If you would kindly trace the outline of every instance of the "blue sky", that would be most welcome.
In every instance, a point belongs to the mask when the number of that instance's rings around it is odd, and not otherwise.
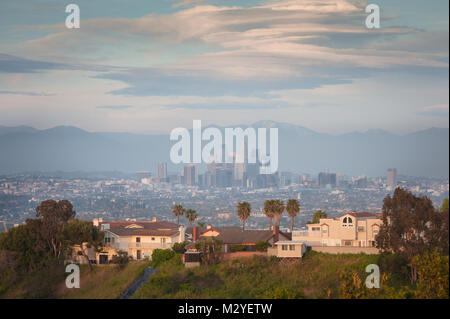
[[[166,133],[176,127],[191,127],[193,119],[200,119],[205,125],[214,124],[223,125],[246,124],[268,119],[301,125],[317,131],[335,134],[381,128],[398,134],[434,127],[448,127],[449,116],[448,79],[448,1],[385,0],[374,2],[381,7],[381,29],[365,29],[365,5],[373,2],[345,0],[127,0],[74,0],[81,10],[81,28],[69,30],[65,26],[65,2],[44,0],[22,1],[1,1],[0,11],[0,125],[28,125],[43,129],[59,125],[72,125],[91,131],[126,131],[140,133]]]

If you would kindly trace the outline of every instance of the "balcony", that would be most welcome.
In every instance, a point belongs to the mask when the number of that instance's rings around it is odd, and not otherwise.
[[[137,242],[131,242],[129,243],[128,244],[128,248],[131,249],[141,249],[145,248],[154,249],[168,249],[172,248],[173,244],[174,243],[157,243]]]
[[[319,229],[319,231],[312,231],[310,232],[306,230],[304,231],[293,231],[292,233],[292,237],[321,237],[321,233]]]

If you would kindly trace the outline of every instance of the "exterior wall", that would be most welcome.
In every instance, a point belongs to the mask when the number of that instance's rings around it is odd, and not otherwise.
[[[354,247],[322,246],[313,246],[312,245],[311,250],[324,253],[335,254],[357,254],[361,253],[370,254],[379,254],[379,250],[377,248],[373,247]]]
[[[306,247],[304,245],[300,244],[278,244],[277,247],[277,257],[282,258],[301,258],[305,252],[306,251]],[[287,250],[283,250],[283,246],[287,246]],[[292,251],[291,247],[292,248],[294,249]]]
[[[382,221],[377,218],[358,218],[349,214],[346,214],[337,219],[328,218],[320,219],[319,224],[307,224],[308,231],[304,232],[294,232],[292,236],[292,241],[302,241],[311,246],[334,246],[357,247],[373,247],[375,243],[375,238],[378,233]],[[346,217],[347,223],[343,223]],[[350,217],[351,222],[348,222]]]
[[[99,255],[107,255],[109,261],[113,255],[117,254],[117,250],[126,251],[134,260],[138,259],[138,251],[140,251],[140,259],[143,259],[147,257],[150,259],[155,249],[170,249],[173,245],[175,243],[184,241],[184,231],[178,235],[172,236],[118,236],[110,231],[106,230],[105,238],[109,238],[107,240],[105,249]],[[136,242],[136,238],[140,238],[140,242]],[[99,262],[99,257],[97,257],[97,261]]]

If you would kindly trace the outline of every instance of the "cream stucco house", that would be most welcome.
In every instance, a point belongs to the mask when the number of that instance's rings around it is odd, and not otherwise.
[[[382,222],[380,214],[364,212],[352,212],[341,215],[339,218],[321,218],[318,224],[307,224],[307,231],[293,231],[291,240],[303,242],[309,246],[368,247],[375,247],[375,240],[380,228]]]
[[[100,264],[108,263],[114,255],[117,255],[117,250],[125,251],[135,260],[140,260],[147,257],[151,259],[152,254],[155,249],[170,249],[175,243],[179,243],[185,241],[185,231],[184,226],[179,226],[173,223],[165,221],[157,221],[155,217],[152,221],[119,221],[105,222],[100,219],[93,219],[94,226],[98,227],[105,232],[104,246],[101,252],[97,253],[96,262]]]

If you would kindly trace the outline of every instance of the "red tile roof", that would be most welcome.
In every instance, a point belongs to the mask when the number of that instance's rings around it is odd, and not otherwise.
[[[177,224],[165,221],[112,221],[110,222],[102,222],[98,224],[101,225],[109,224],[109,231],[116,234],[120,236],[172,236],[178,234],[179,230]],[[129,227],[133,225],[136,225],[136,227]]]

